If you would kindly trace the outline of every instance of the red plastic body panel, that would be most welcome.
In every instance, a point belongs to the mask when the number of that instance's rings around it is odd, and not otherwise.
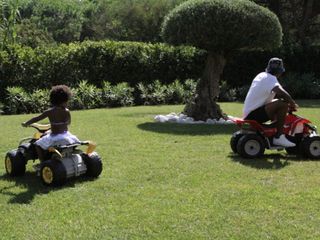
[[[244,128],[244,126],[249,126],[249,129],[252,130],[260,132],[263,135],[267,137],[271,137],[275,135],[277,131],[278,130],[274,127],[270,127],[263,125],[259,123],[254,120],[244,120],[240,118],[233,118],[229,120],[231,120],[237,125],[241,128]],[[308,133],[309,129],[304,124],[311,123],[309,120],[305,119],[294,114],[291,113],[286,116],[284,128],[284,133],[287,135],[292,135],[294,132],[298,124],[303,124],[303,133]]]

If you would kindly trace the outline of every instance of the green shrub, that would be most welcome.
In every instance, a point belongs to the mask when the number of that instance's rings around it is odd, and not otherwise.
[[[70,104],[70,108],[73,109],[90,109],[99,107],[101,104],[101,94],[99,89],[93,85],[88,83],[87,81],[81,81],[78,87],[72,89],[73,95]]]
[[[244,101],[249,90],[250,86],[251,85],[244,85],[244,86],[236,88],[237,89],[236,92],[237,100],[239,100]]]
[[[269,51],[239,51],[230,58],[224,70],[223,79],[226,80],[231,87],[239,87],[250,84],[255,76],[259,73],[264,71],[270,58],[277,56],[284,60],[284,64],[286,71],[286,75],[290,73],[296,73],[300,75],[307,73],[314,73],[316,78],[320,78],[320,47],[311,47],[302,49],[302,48],[297,47],[290,49],[282,48],[271,52]]]
[[[221,85],[220,83],[220,88],[219,101],[230,102],[235,101],[237,98],[237,92],[235,88],[231,88],[227,83],[226,81],[222,81]]]
[[[145,105],[151,105],[164,104],[165,102],[166,94],[166,90],[167,88],[164,84],[163,86],[159,80],[157,80],[152,83],[148,84],[139,83],[137,86],[137,87],[140,92],[140,96]]]
[[[196,79],[200,77],[204,64],[206,52],[190,47],[174,47],[163,44],[151,44],[127,42],[100,41],[102,42],[85,42],[66,45],[62,44],[56,47],[41,47],[34,49],[17,45],[11,46],[0,52],[0,100],[4,101],[7,87],[19,86],[29,92],[39,89],[48,89],[57,84],[65,84],[75,88],[82,79],[95,86],[102,88],[103,82],[106,78],[113,85],[126,81],[131,87],[135,87],[140,81],[146,84],[158,79],[162,84],[169,84],[179,78],[184,83],[188,78]],[[279,56],[283,58],[287,73],[294,72],[301,74],[313,72],[316,78],[320,78],[320,51],[317,47],[303,50],[296,49],[290,50],[284,49],[271,52],[254,51],[248,52],[238,52],[226,65],[222,78],[233,88],[250,84],[252,80],[258,73],[263,71],[266,67],[268,59],[274,56]]]
[[[26,113],[28,112],[28,108],[29,96],[21,87],[8,87],[6,90],[6,97],[4,101],[4,106],[3,110],[5,114],[13,114]]]
[[[320,98],[320,79],[317,79],[313,73],[306,73],[302,74],[296,73],[289,73],[280,81],[285,89],[289,92],[292,97],[298,99],[315,99]]]
[[[182,84],[177,80],[167,86],[166,88],[165,99],[165,103],[168,104],[180,104],[184,102],[185,96],[184,98],[185,92],[185,90],[183,84]]]
[[[133,94],[134,88],[130,87],[127,83],[120,83],[114,86],[112,86],[110,82],[104,81],[101,93],[101,98],[102,106],[107,107],[115,107],[128,106],[132,105],[134,101]]]
[[[87,24],[87,29],[90,29],[88,37],[92,37],[102,39],[110,39],[131,41],[152,42],[159,42],[160,38],[159,34],[160,26],[164,17],[171,8],[185,0],[140,0],[136,1],[128,0],[112,0],[105,1],[99,0],[101,1],[91,1],[96,8],[93,7],[89,16],[91,17]]]
[[[187,79],[184,84],[184,99],[183,103],[188,103],[193,100],[193,99],[195,96],[196,91],[197,81],[196,81],[192,79]]]
[[[49,94],[48,90],[36,90],[30,94],[20,87],[9,87],[5,90],[7,91],[6,96],[4,103],[3,110],[5,114],[10,114],[33,113],[38,113],[43,111],[49,107],[48,94]]]
[[[221,54],[238,49],[272,49],[281,45],[282,33],[281,25],[277,17],[273,12],[250,1],[236,0],[229,1],[221,0],[190,0],[184,2],[173,10],[166,16],[162,26],[162,35],[164,40],[169,43],[175,45],[185,44]]]
[[[157,80],[150,84],[146,84],[140,83],[137,86],[138,91],[139,91],[142,104],[146,105],[169,104],[180,104],[187,103],[190,99],[194,97],[195,92],[196,88],[196,81],[191,79],[187,79],[183,85],[179,80],[177,80],[170,84],[166,85],[162,84],[159,80]]]
[[[163,44],[152,44],[132,42],[115,42],[111,41],[91,42],[87,41],[82,43],[75,43],[67,45],[63,44],[56,47],[40,47],[33,49],[16,45],[8,47],[5,52],[0,52],[0,78],[1,76],[0,88],[4,89],[9,86],[20,86],[30,92],[36,89],[40,89],[49,88],[53,85],[62,84],[66,84],[72,87],[76,87],[80,81],[85,80],[90,84],[101,88],[106,77],[113,86],[121,82],[127,82],[132,88],[139,82],[149,83],[158,78],[163,83],[170,83],[178,78],[182,80],[189,78],[197,78],[203,65],[203,57],[206,53],[195,48],[191,47],[174,47]]]
[[[102,107],[113,107],[128,106],[132,105],[134,101],[133,94],[134,89],[126,83],[122,83],[112,86],[109,82],[105,82],[102,89],[96,87],[86,81],[81,81],[78,86],[72,89],[72,97],[68,107],[71,109],[90,109]],[[6,97],[2,107],[5,114],[11,114],[34,113],[42,112],[50,106],[49,101],[49,90],[36,90],[30,93],[28,93],[20,87],[8,87],[6,90]]]
[[[29,113],[34,112],[42,112],[47,109],[48,109],[50,105],[49,98],[49,90],[40,90],[38,89],[28,95],[30,96],[29,106],[30,110]]]

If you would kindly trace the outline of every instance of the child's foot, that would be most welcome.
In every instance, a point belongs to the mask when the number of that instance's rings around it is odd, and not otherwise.
[[[276,145],[286,147],[292,147],[296,146],[296,144],[292,142],[291,142],[286,138],[284,134],[282,134],[278,137],[274,137],[273,140],[273,144]]]

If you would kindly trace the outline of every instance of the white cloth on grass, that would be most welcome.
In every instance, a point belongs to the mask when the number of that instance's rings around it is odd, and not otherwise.
[[[222,118],[218,120],[214,119],[208,119],[205,121],[193,121],[195,120],[191,117],[188,117],[188,116],[181,113],[179,114],[175,113],[171,113],[167,115],[157,115],[154,117],[154,121],[163,123],[168,122],[178,123],[185,124],[233,124],[233,121],[230,119],[233,117],[229,116],[231,118],[227,120],[226,120]]]

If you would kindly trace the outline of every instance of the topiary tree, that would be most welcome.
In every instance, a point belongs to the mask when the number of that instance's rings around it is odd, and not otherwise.
[[[165,41],[174,45],[191,45],[208,51],[207,58],[203,73],[197,86],[196,95],[192,101],[185,108],[185,113],[197,120],[205,120],[209,118],[219,118],[223,116],[222,112],[216,100],[219,95],[219,81],[227,60],[235,50],[244,49],[272,49],[280,46],[282,38],[282,29],[277,16],[267,9],[247,0],[190,0],[183,3],[171,11],[166,17],[162,26],[162,36]]]

